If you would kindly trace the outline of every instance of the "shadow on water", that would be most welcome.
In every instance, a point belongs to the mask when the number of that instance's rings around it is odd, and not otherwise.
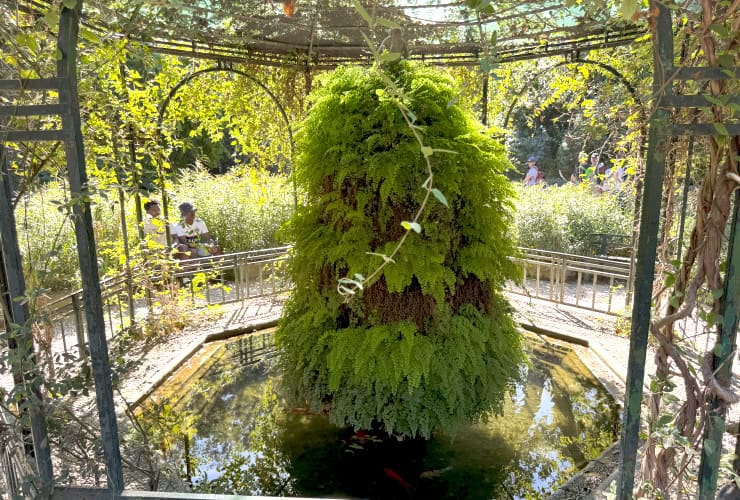
[[[617,438],[618,412],[611,398],[570,348],[529,338],[525,343],[531,364],[522,367],[525,382],[515,387],[506,402],[503,416],[467,426],[452,439],[440,435],[428,440],[418,439],[399,441],[372,430],[356,431],[331,425],[326,415],[309,414],[304,408],[286,408],[281,396],[271,334],[255,334],[220,345],[182,382],[165,386],[159,394],[168,394],[176,411],[190,413],[195,419],[195,437],[188,441],[186,461],[196,490],[214,493],[379,498],[387,499],[424,498],[517,499],[547,497],[574,473],[596,457]]]

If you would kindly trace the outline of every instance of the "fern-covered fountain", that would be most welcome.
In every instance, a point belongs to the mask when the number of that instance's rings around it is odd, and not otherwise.
[[[295,176],[307,199],[294,216],[291,227],[296,246],[291,271],[296,288],[287,306],[277,335],[284,366],[284,379],[294,398],[315,411],[327,411],[333,423],[367,429],[378,428],[395,435],[427,437],[437,430],[452,434],[462,425],[501,411],[504,396],[519,377],[523,357],[520,338],[501,293],[505,280],[517,274],[509,257],[516,251],[509,232],[512,190],[502,172],[509,168],[502,146],[486,136],[471,114],[456,104],[459,92],[452,78],[433,68],[397,62],[383,71],[344,67],[329,75],[313,94],[312,107],[300,130]],[[348,297],[338,293],[338,282],[349,275],[358,293]],[[392,261],[369,282],[364,278],[392,257]],[[392,250],[407,231],[412,231],[397,253]],[[427,197],[427,203],[417,224],[413,218]]]

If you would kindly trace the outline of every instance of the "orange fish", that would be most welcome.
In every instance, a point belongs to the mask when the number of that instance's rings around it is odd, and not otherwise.
[[[384,468],[383,471],[385,475],[397,482],[409,493],[413,492],[413,487],[406,481],[396,472],[392,469],[388,468]]]

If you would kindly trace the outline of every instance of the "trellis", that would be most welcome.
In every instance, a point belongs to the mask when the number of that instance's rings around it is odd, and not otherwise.
[[[62,128],[54,130],[0,130],[0,142],[37,141],[64,141],[71,195],[80,201],[74,204],[74,217],[97,402],[110,492],[123,492],[124,484],[103,317],[96,254],[89,205],[85,200],[87,180],[83,150],[76,79],[76,50],[79,24],[100,35],[128,36],[159,52],[224,61],[303,68],[307,71],[329,68],[345,62],[370,62],[372,57],[365,40],[382,44],[390,28],[403,29],[409,58],[449,65],[472,65],[484,60],[503,62],[572,53],[629,43],[645,32],[637,26],[607,24],[606,20],[582,18],[556,3],[514,2],[496,12],[479,14],[458,2],[432,5],[379,2],[360,8],[338,0],[316,0],[298,6],[293,18],[279,14],[280,6],[260,0],[249,10],[234,0],[192,2],[174,9],[168,4],[154,8],[133,1],[129,7],[108,8],[103,1],[93,4],[81,18],[82,0],[78,0],[73,9],[62,7],[58,38],[59,57],[55,77],[29,80],[0,80],[0,91],[52,90],[59,93],[58,104],[0,106],[0,116],[60,116]],[[672,135],[719,135],[720,129],[714,124],[669,124],[667,107],[701,107],[709,104],[706,96],[677,96],[672,91],[673,80],[737,80],[740,74],[739,68],[675,68],[671,11],[656,1],[650,1],[654,21],[654,101],[650,124],[637,261],[630,353],[618,489],[618,499],[632,498],[656,249],[666,143]],[[736,193],[723,300],[723,324],[720,330],[720,349],[713,360],[721,383],[728,384],[735,344],[740,290],[740,234],[737,230],[738,198]],[[25,324],[28,313],[17,299],[25,294],[7,180],[0,189],[1,291],[8,305],[9,323]],[[39,475],[46,488],[52,488],[54,480],[43,412],[32,412],[33,448]],[[711,498],[716,486],[719,449],[703,448],[700,483],[701,498]],[[724,428],[724,414],[720,405],[710,402],[714,414],[704,439],[719,441]],[[19,0],[18,7],[30,13],[41,13],[52,4],[42,0]],[[33,360],[29,343],[21,338],[10,346],[26,359]],[[731,136],[740,136],[740,123],[726,123],[721,127]],[[532,31],[523,30],[529,12],[537,18]],[[367,28],[367,16],[384,20],[373,30]],[[421,20],[418,11],[433,13],[427,23]],[[293,0],[285,0],[284,9],[296,8]]]

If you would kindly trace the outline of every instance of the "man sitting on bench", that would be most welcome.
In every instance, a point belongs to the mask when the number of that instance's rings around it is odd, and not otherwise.
[[[191,259],[195,258],[221,254],[221,250],[209,233],[206,225],[202,219],[195,217],[196,210],[192,203],[188,202],[183,202],[179,206],[181,217],[181,221],[173,226],[172,235],[174,239],[177,252],[175,256],[180,259]]]

